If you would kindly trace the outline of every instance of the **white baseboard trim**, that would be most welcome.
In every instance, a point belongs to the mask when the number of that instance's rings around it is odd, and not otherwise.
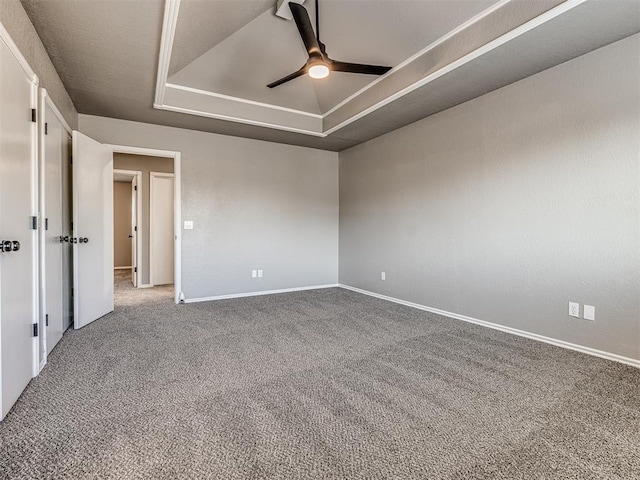
[[[152,284],[141,284],[137,287],[140,288],[152,288],[156,285]]]
[[[114,267],[114,270],[130,270],[133,268],[130,266],[122,266],[118,267]]]
[[[626,357],[580,345],[505,326],[454,313],[395,298],[339,283],[339,287],[359,293],[396,303],[463,321],[483,326],[504,332],[550,344],[572,350],[640,368],[640,360]]]
[[[320,285],[272,290],[253,292],[223,295],[207,297],[184,299],[184,303],[193,303],[211,301],[230,299],[247,297],[287,293],[301,291],[340,287],[339,284],[328,284],[324,285]]]

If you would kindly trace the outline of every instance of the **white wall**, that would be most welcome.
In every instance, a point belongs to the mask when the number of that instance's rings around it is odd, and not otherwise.
[[[182,219],[194,221],[194,230],[182,230],[182,289],[187,299],[232,294],[338,283],[338,154],[319,150],[100,117],[79,115],[79,130],[104,143],[180,151],[182,155]],[[251,278],[251,269],[263,269],[264,277],[260,279]]]
[[[389,296],[640,360],[640,35],[636,35],[489,94],[340,153],[340,282]],[[596,306],[596,322],[567,317],[568,301]],[[380,281],[381,270],[386,272],[387,281]]]

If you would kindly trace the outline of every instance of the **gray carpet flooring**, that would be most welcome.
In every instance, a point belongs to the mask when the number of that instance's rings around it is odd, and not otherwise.
[[[640,479],[640,370],[339,289],[331,289],[174,306],[170,288],[135,290],[119,280],[116,312],[78,331],[67,331],[41,375],[33,380],[0,427],[0,478],[147,479],[314,479],[337,478],[360,479],[403,478],[456,479]]]

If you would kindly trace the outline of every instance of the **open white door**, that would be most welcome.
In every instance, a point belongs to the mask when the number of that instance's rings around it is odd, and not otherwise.
[[[131,266],[132,282],[134,287],[138,288],[137,273],[137,267],[138,263],[137,258],[137,248],[136,248],[138,239],[137,226],[137,214],[138,208],[137,204],[138,178],[136,175],[132,180],[131,203],[131,231],[130,235],[131,245]]]
[[[110,148],[76,131],[73,132],[73,219],[74,309],[74,328],[78,329],[113,311],[114,307],[113,250],[113,155]]]

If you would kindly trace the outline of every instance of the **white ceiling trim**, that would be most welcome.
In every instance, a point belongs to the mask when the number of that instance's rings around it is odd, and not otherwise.
[[[271,109],[316,118],[323,120],[338,109],[359,96],[394,72],[399,70],[460,32],[514,0],[502,0],[477,15],[401,63],[385,74],[349,97],[322,115],[235,97],[175,84],[167,83],[167,77],[173,42],[179,9],[180,0],[165,0],[165,14],[163,26],[154,108],[281,130],[324,138],[379,109],[420,88],[520,36],[584,3],[589,0],[568,0],[533,19],[512,30],[440,69],[352,116],[326,131],[317,131],[253,119],[246,118],[188,107],[165,104],[166,87],[174,89],[254,106],[260,109]]]
[[[261,107],[268,108],[311,117],[320,119],[324,119],[324,115],[312,113],[304,111],[276,105],[250,100],[218,93],[186,86],[172,83],[166,83],[166,87],[186,91],[193,93],[224,99]]]
[[[481,12],[433,42],[421,50],[394,67],[385,74],[377,78],[333,107],[324,114],[323,118],[331,114],[352,100],[365,92],[395,72],[399,70],[435,48],[477,22],[498,10],[513,0],[502,0]]]
[[[204,95],[181,89],[175,89],[167,84],[163,107],[179,107],[185,112],[189,111],[202,112],[214,115],[219,119],[234,119],[254,125],[264,126],[269,125],[274,125],[278,128],[293,129],[298,132],[312,132],[316,134],[323,133],[323,119],[309,116],[302,116],[292,112],[267,109],[247,103],[240,103],[216,96]]]
[[[331,134],[400,98],[458,68],[526,33],[555,18],[586,2],[587,0],[567,0],[566,2],[550,10],[515,29],[503,35],[418,81],[353,116],[324,132],[327,136]]]
[[[270,108],[307,116],[322,118],[318,115],[277,106],[265,104],[228,96],[167,83],[168,74],[180,5],[180,0],[165,0],[165,5],[156,84],[156,92],[153,107],[156,109],[188,114],[270,128],[324,138],[328,135],[321,132],[281,125],[277,124],[216,113],[173,105],[169,105],[165,101],[167,87],[179,89],[193,93],[198,93],[223,99],[256,106],[262,108]]]
[[[492,13],[513,0],[502,0],[476,15],[456,28],[399,64],[383,75],[350,96],[323,114],[318,114],[236,97],[168,82],[168,74],[175,33],[179,12],[180,0],[165,0],[165,6],[159,60],[154,108],[159,109],[176,111],[214,118],[222,119],[255,125],[258,124],[272,128],[292,131],[290,127],[268,122],[255,122],[244,118],[225,115],[215,115],[209,112],[168,105],[165,101],[167,87],[251,105],[262,108],[278,110],[305,116],[322,119],[322,120],[387,77],[436,47],[466,28]],[[294,129],[300,133],[306,133],[318,136],[318,132],[302,129]],[[302,3],[306,0],[292,0],[296,3]],[[335,131],[337,127],[333,127],[331,132]],[[354,117],[352,121],[359,119]]]
[[[323,138],[327,136],[326,133],[275,124],[271,123],[231,116],[218,114],[210,112],[170,105],[164,104],[160,105],[154,105],[154,108],[164,110],[200,116],[222,120],[226,120],[249,125],[265,127],[296,133],[304,134]]]
[[[165,0],[165,6],[161,39],[157,77],[156,80],[156,88],[154,106],[163,104],[172,50],[175,34],[180,4],[180,0]]]

